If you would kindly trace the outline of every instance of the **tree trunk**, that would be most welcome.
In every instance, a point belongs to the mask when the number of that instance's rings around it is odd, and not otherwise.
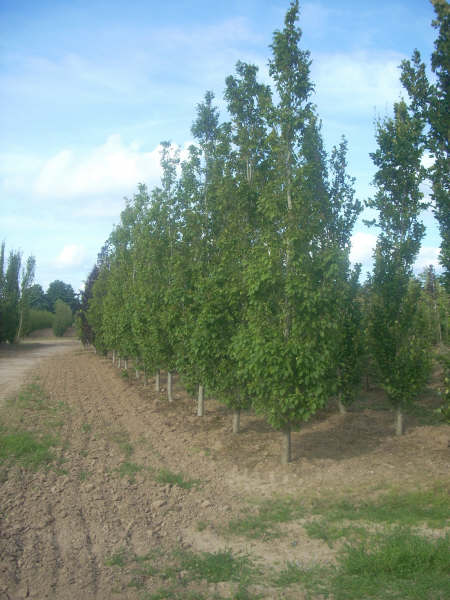
[[[402,409],[401,407],[397,407],[396,414],[396,436],[400,436],[404,434],[404,429],[403,414]]]
[[[121,358],[119,354],[117,364],[118,369],[122,368],[121,367]]]
[[[128,370],[128,359],[124,359],[124,369],[127,370]]]
[[[240,416],[241,412],[240,409],[235,409],[233,413],[233,430],[233,434],[238,434],[240,431]]]
[[[338,401],[338,406],[340,414],[346,414],[347,410],[344,404],[340,395],[339,394]]]
[[[136,368],[135,371],[135,376],[136,380],[139,380],[140,374],[140,372],[138,368]]]
[[[199,385],[198,390],[198,399],[197,412],[197,416],[202,417],[204,416],[204,389],[203,385]]]
[[[168,400],[169,402],[173,402],[172,387],[172,372],[170,371],[168,371],[167,376],[167,388]]]
[[[144,381],[144,385],[147,386],[148,384],[148,377],[146,369],[144,367],[143,375]]]
[[[155,391],[159,393],[160,391],[160,371],[159,368],[156,372],[155,379]]]
[[[112,355],[112,364],[115,365],[116,359],[116,354],[115,350],[113,350]]]
[[[281,464],[287,464],[291,462],[291,427],[287,426],[283,431],[282,457]]]

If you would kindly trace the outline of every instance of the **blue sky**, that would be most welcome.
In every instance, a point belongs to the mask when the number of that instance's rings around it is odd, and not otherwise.
[[[223,84],[239,59],[259,66],[262,79],[268,81],[267,67],[273,30],[282,27],[289,1],[249,0],[166,2],[147,0],[110,1],[82,0],[0,0],[0,240],[6,240],[7,249],[21,249],[25,256],[33,254],[37,261],[36,281],[46,288],[53,279],[61,279],[79,289],[94,263],[99,249],[119,219],[125,196],[132,197],[139,181],[155,187],[159,179],[159,141],[170,140],[183,148],[193,140],[189,129],[206,90],[213,90],[224,119]],[[302,47],[311,51],[317,104],[327,148],[332,148],[344,133],[349,142],[349,171],[355,177],[358,196],[361,200],[375,193],[370,184],[374,172],[369,153],[375,150],[374,118],[387,114],[401,93],[398,65],[417,47],[428,64],[436,33],[431,24],[434,12],[428,0],[324,1],[301,2]],[[358,224],[353,240],[352,257],[368,269],[376,232]],[[440,240],[430,211],[423,215],[427,231],[417,268],[436,262]]]

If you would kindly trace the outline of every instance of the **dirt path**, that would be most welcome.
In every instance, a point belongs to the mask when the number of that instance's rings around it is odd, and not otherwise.
[[[307,563],[333,560],[334,552],[325,543],[308,537],[300,524],[291,525],[282,539],[270,543],[224,537],[222,526],[241,512],[251,499],[265,499],[279,493],[301,496],[352,494],[388,488],[394,484],[412,488],[448,478],[447,427],[419,427],[410,422],[408,433],[400,440],[390,435],[391,414],[366,410],[344,416],[333,414],[308,426],[294,436],[295,463],[279,468],[279,436],[250,414],[242,417],[242,435],[231,435],[231,417],[224,408],[209,401],[205,418],[197,418],[194,403],[176,384],[174,404],[169,405],[164,396],[153,393],[153,383],[127,382],[108,360],[66,342],[56,348],[54,344],[30,350],[41,360],[33,373],[60,411],[59,448],[61,469],[26,473],[18,471],[0,485],[0,599],[107,600],[116,597],[126,600],[144,598],[137,584],[130,585],[132,571],[115,567],[111,555],[142,556],[152,552],[188,548],[198,551],[215,551],[226,547],[250,553],[265,564],[282,564],[286,560]],[[182,474],[187,480],[199,482],[189,489],[156,480],[160,469]],[[203,597],[213,598],[218,589],[203,583]],[[154,592],[150,575],[145,582],[147,593]],[[44,358],[38,351],[58,354]],[[270,591],[263,598],[276,598]]]
[[[66,338],[47,337],[49,338],[37,339],[30,338],[18,344],[11,345],[7,344],[0,344],[0,407],[6,398],[14,393],[19,389],[23,382],[25,374],[32,368],[36,367],[38,363],[42,358],[68,351],[80,346],[78,340]]]

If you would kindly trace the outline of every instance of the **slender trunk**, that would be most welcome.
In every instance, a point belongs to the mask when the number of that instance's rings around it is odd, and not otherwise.
[[[240,431],[240,416],[241,412],[240,409],[235,409],[233,413],[233,433],[237,435]]]
[[[338,405],[340,414],[346,414],[347,410],[343,402],[342,403],[342,399],[341,395],[339,395],[338,400]]]
[[[155,379],[155,391],[159,393],[160,391],[160,371],[159,368],[156,372]]]
[[[198,399],[197,412],[197,416],[202,417],[204,416],[204,389],[203,385],[199,385],[198,390]]]
[[[396,436],[400,436],[404,434],[404,425],[402,408],[401,407],[397,407],[396,412]]]
[[[20,310],[19,324],[17,333],[16,337],[16,341],[19,342],[22,336],[23,318],[23,310]]]
[[[291,462],[291,428],[292,427],[288,426],[283,429],[283,433],[282,456],[282,461],[281,459],[282,464],[287,464]]]
[[[112,364],[115,365],[116,359],[116,354],[115,350],[113,350],[112,355]]]
[[[169,402],[173,402],[172,387],[172,372],[170,371],[168,371],[167,376],[167,388],[168,400]]]
[[[144,367],[143,375],[144,381],[144,385],[147,386],[148,384],[148,377],[146,369]]]
[[[121,367],[121,358],[119,354],[118,359],[118,361],[117,364],[119,370]]]
[[[124,359],[124,369],[127,370],[128,370],[128,359]]]
[[[137,381],[138,379],[139,381],[140,373],[139,369],[136,369],[135,372],[135,377]]]

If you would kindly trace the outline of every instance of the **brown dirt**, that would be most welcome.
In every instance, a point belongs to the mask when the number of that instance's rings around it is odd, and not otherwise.
[[[37,376],[53,401],[64,403],[60,453],[63,460],[63,474],[54,469],[35,473],[14,472],[1,484],[0,599],[108,600],[116,596],[124,600],[141,598],[141,591],[129,587],[130,570],[105,565],[107,558],[120,549],[142,555],[154,549],[191,548],[200,552],[228,548],[258,557],[262,565],[282,565],[288,560],[306,564],[333,561],[334,553],[326,544],[309,538],[299,522],[284,527],[285,537],[270,542],[225,536],[221,527],[254,501],[282,494],[306,497],[375,494],[392,486],[413,489],[448,479],[448,426],[422,426],[410,416],[405,437],[393,437],[393,415],[388,411],[358,407],[342,417],[331,408],[293,435],[294,462],[284,467],[279,466],[280,437],[255,416],[247,413],[241,416],[242,434],[231,434],[231,416],[225,408],[207,399],[205,418],[196,417],[196,406],[175,380],[174,402],[169,406],[164,394],[153,393],[153,379],[145,387],[141,381],[126,382],[108,360],[88,351],[59,344],[58,354],[44,358],[29,376]],[[134,482],[116,471],[125,460],[154,469],[166,468],[202,482],[191,489],[158,483],[148,470],[138,472]],[[202,593],[210,599],[220,588],[203,583]],[[377,391],[368,395],[373,407],[381,400]],[[263,598],[279,598],[273,590],[263,590]],[[131,444],[133,453],[126,458],[126,443]],[[145,585],[153,593],[151,576]],[[207,527],[199,532],[199,522],[207,523]]]

